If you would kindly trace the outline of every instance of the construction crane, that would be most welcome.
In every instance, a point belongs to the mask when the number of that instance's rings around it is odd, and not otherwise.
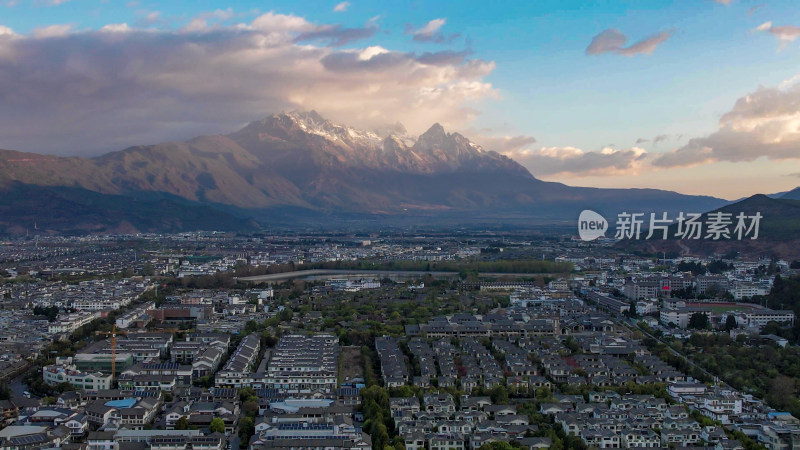
[[[116,331],[116,325],[113,325],[111,331],[97,331],[96,334],[99,335],[110,336],[111,340],[111,371],[112,381],[115,377],[116,353],[116,338],[117,334],[119,334],[127,336],[127,331]]]

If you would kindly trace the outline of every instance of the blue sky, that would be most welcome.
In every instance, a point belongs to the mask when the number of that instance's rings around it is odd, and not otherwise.
[[[291,29],[288,44],[316,51],[327,69],[325,57],[354,54],[372,46],[389,55],[414,55],[418,59],[397,65],[409,93],[436,89],[436,104],[423,97],[407,111],[390,98],[376,100],[374,113],[353,118],[353,124],[367,126],[378,120],[393,120],[386,108],[398,108],[397,120],[410,121],[410,132],[424,131],[423,123],[437,121],[521,162],[540,178],[579,185],[664,188],[734,198],[754,193],[788,190],[800,183],[800,165],[793,152],[800,156],[796,80],[800,59],[800,13],[796,0],[560,1],[369,2],[353,0],[336,12],[337,2],[220,1],[0,0],[0,25],[14,31],[14,58],[33,58],[67,50],[71,56],[53,71],[53,79],[40,81],[52,89],[72,91],[66,100],[87,123],[102,108],[129,108],[123,118],[131,125],[83,152],[78,142],[59,148],[56,136],[38,141],[30,128],[18,135],[0,130],[0,147],[55,153],[95,153],[163,139],[184,139],[199,131],[222,132],[245,120],[244,113],[213,127],[214,117],[187,117],[154,127],[144,119],[152,107],[181,114],[180,102],[195,110],[200,97],[207,108],[209,92],[171,93],[168,107],[158,96],[175,88],[158,84],[169,74],[135,79],[136,86],[148,85],[147,102],[122,98],[98,106],[74,93],[76,88],[99,78],[102,89],[114,89],[106,77],[116,80],[128,72],[107,74],[95,54],[109,52],[108,39],[96,32],[109,24],[127,24],[127,33],[139,32],[138,38],[112,45],[115,52],[147,45],[169,47],[177,38],[219,43],[239,39],[231,32],[221,37],[219,30],[233,30],[238,23],[251,27],[263,14],[274,14],[282,25],[294,15],[306,22]],[[308,77],[307,85],[291,85],[285,98],[268,97],[258,106],[256,98],[245,104],[226,101],[223,111],[265,112],[284,105],[313,108],[347,122],[349,111],[334,102],[347,102],[347,96],[324,98],[315,106],[313,91],[321,81],[356,96],[344,80],[331,80],[329,73],[319,72],[319,78]],[[332,46],[321,40],[293,41],[300,34],[336,27],[366,31],[363,38]],[[380,78],[365,70],[348,78],[350,83],[374,83],[373,91],[397,96],[407,92],[391,86],[391,77]],[[63,124],[74,119],[53,112],[62,107],[43,103],[30,111],[46,118],[56,130],[86,138]],[[627,43],[598,54],[586,54],[591,42],[613,33],[627,37]],[[426,52],[437,55],[464,52],[450,63],[420,68]],[[413,32],[438,19],[444,23],[425,39],[415,40]],[[644,51],[624,50],[661,32],[665,38]],[[238,80],[255,76],[229,64],[218,70]],[[187,27],[200,18],[204,26],[190,38],[184,38]],[[82,78],[62,87],[53,87],[77,70]],[[692,182],[699,174],[711,174],[714,184]],[[526,137],[522,146],[514,147],[509,137]],[[756,100],[736,108],[734,104],[750,95]],[[205,53],[229,59],[240,53],[218,54],[206,49]],[[45,34],[40,31],[54,25],[69,25]],[[226,95],[247,97],[244,88]],[[129,61],[148,58],[138,52]],[[145,31],[164,40],[142,37]],[[200,85],[220,80],[193,80]],[[471,60],[481,68],[467,70]],[[24,62],[32,67],[45,62]],[[100,87],[86,87],[94,94]],[[260,91],[268,86],[249,86]]]

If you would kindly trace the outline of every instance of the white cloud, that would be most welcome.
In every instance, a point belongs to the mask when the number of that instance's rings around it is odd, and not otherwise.
[[[442,18],[438,18],[430,21],[423,27],[413,32],[414,37],[415,36],[430,37],[434,36],[437,31],[446,24],[446,19]]]
[[[133,145],[185,139],[198,135],[232,131],[246,123],[282,109],[315,109],[329,118],[362,127],[373,127],[402,121],[412,134],[421,132],[437,121],[450,128],[464,128],[475,118],[477,102],[497,97],[497,92],[484,78],[494,70],[494,62],[436,53],[421,55],[368,45],[355,49],[341,50],[295,40],[304,33],[326,29],[331,25],[311,23],[301,17],[267,12],[242,26],[229,25],[188,33],[112,25],[101,31],[49,30],[38,34],[59,35],[59,39],[41,39],[35,35],[0,40],[0,122],[0,147],[60,154],[96,154]]]
[[[345,12],[351,6],[350,2],[345,1],[337,4],[334,8],[334,12]]]
[[[627,47],[625,45],[628,39],[624,34],[615,29],[608,29],[603,31],[594,37],[586,50],[586,54],[590,55],[594,55],[606,53],[614,53],[627,56],[633,56],[643,54],[651,54],[659,45],[665,41],[672,35],[673,31],[662,31],[654,34]]]
[[[277,14],[273,12],[268,12],[254,19],[250,25],[254,29],[267,33],[300,32],[310,31],[314,29],[314,25],[303,18],[298,16],[292,15]]]
[[[654,165],[667,167],[676,166],[688,166],[717,161],[729,161],[733,162],[752,161],[761,158],[776,160],[800,159],[800,88],[800,79],[795,77],[774,88],[761,88],[737,100],[733,108],[721,117],[718,130],[709,136],[692,139],[684,146],[662,155],[653,161]]]
[[[760,32],[768,32],[775,36],[781,43],[781,48],[784,48],[789,43],[794,41],[800,37],[800,27],[794,26],[774,26],[771,21],[768,21],[755,28],[753,31]]]
[[[480,145],[487,150],[495,151],[502,154],[511,154],[522,150],[535,143],[536,139],[532,136],[521,135],[511,136],[500,136],[484,135],[479,132],[468,132],[469,138]]]
[[[44,38],[63,37],[68,35],[73,29],[72,25],[62,24],[64,25],[53,25],[41,28],[34,29],[32,33],[34,37],[39,38]]]
[[[110,24],[103,26],[100,30],[101,32],[120,33],[128,32],[132,30],[127,23],[122,23],[120,24]]]
[[[622,150],[606,147],[598,152],[586,152],[576,147],[544,147],[534,150],[530,149],[502,152],[507,156],[516,160],[526,167],[535,176],[563,175],[576,177],[589,176],[610,176],[631,175],[640,173],[646,165],[647,152],[643,149],[638,147]]]
[[[446,18],[438,18],[430,21],[420,28],[416,29],[410,25],[407,25],[405,33],[411,35],[414,41],[424,42],[447,43],[451,42],[461,36],[458,33],[447,35],[440,31],[442,27],[446,24]]]

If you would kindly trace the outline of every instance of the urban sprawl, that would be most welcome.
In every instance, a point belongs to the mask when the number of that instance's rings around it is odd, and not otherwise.
[[[371,449],[447,450],[527,448],[615,448],[800,449],[800,352],[796,338],[795,305],[778,303],[777,292],[800,273],[800,262],[735,254],[707,256],[626,254],[607,239],[587,243],[570,236],[500,237],[491,233],[438,234],[238,235],[211,233],[29,238],[0,244],[0,369],[3,422],[0,450],[63,449],[98,450]],[[754,368],[763,357],[775,366],[762,372]],[[732,348],[755,359],[749,361],[726,354]]]

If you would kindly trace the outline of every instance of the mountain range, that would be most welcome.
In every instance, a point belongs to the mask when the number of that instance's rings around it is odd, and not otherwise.
[[[453,223],[485,222],[574,223],[581,209],[593,209],[610,216],[621,211],[707,211],[727,204],[726,200],[704,196],[691,196],[657,189],[602,189],[572,186],[539,180],[516,161],[476,144],[458,133],[449,133],[437,123],[418,137],[410,136],[400,124],[373,131],[361,130],[332,122],[312,111],[274,114],[230,134],[198,137],[187,141],[137,146],[91,158],[64,157],[0,150],[0,189],[4,194],[0,206],[0,233],[19,233],[33,228],[63,232],[172,231],[212,228],[222,230],[252,229],[264,224],[329,224],[338,221],[375,221],[391,224],[449,221]]]
[[[707,224],[710,213],[727,213],[735,225],[739,212],[751,217],[759,213],[762,217],[759,222],[757,239],[752,239],[752,233],[739,240],[735,234],[733,223],[730,228],[732,238],[716,240],[704,238],[700,239],[685,239],[679,240],[674,237],[677,232],[677,225],[673,224],[670,228],[669,234],[670,238],[666,240],[621,241],[617,244],[619,248],[630,250],[638,250],[658,253],[663,252],[687,255],[725,255],[734,252],[751,256],[779,257],[789,261],[800,259],[800,197],[795,195],[800,193],[800,187],[776,198],[768,195],[757,194],[745,199],[708,212],[702,215],[699,222]]]

